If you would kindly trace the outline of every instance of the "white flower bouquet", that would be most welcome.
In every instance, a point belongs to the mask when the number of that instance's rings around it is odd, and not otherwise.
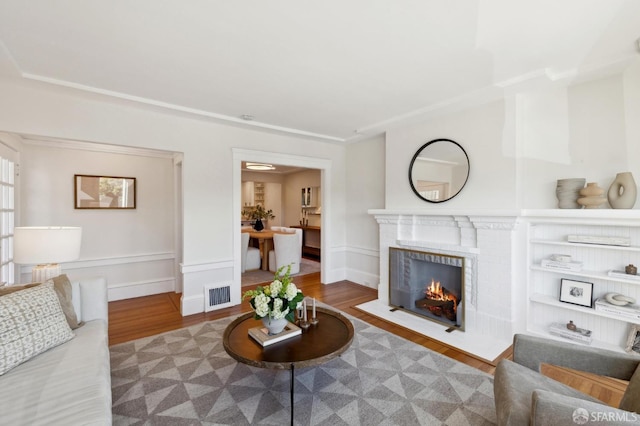
[[[279,319],[286,318],[289,322],[293,322],[295,318],[295,312],[298,305],[303,300],[304,296],[302,293],[291,280],[290,275],[291,266],[289,264],[285,274],[281,275],[284,266],[280,268],[276,271],[274,279],[269,286],[259,286],[254,290],[246,291],[243,296],[243,300],[251,297],[250,304],[254,310],[256,319],[268,317],[272,319]]]

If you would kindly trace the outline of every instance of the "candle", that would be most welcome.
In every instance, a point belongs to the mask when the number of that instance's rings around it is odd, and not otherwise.
[[[304,300],[303,303],[303,318],[304,322],[307,322],[307,309],[306,300]]]
[[[316,317],[316,300],[317,299],[313,298],[312,307],[312,318],[315,319]]]

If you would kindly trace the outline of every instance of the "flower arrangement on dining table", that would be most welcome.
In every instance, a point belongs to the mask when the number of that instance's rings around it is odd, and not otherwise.
[[[254,290],[249,290],[245,292],[242,299],[250,298],[250,304],[254,310],[255,314],[255,319],[261,319],[265,318],[274,319],[285,319],[293,323],[295,319],[295,311],[304,298],[302,291],[298,289],[291,279],[290,275],[291,265],[286,265],[286,271],[282,276],[281,274],[285,266],[283,266],[276,271],[273,281],[267,286],[259,286]]]

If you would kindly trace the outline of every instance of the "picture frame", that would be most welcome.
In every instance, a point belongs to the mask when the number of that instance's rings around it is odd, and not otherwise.
[[[636,324],[631,324],[630,327],[629,334],[627,340],[627,344],[625,349],[627,353],[631,353],[640,354],[640,325]]]
[[[96,175],[88,175],[74,174],[74,209],[136,209],[136,177],[130,177],[108,176]]]
[[[559,300],[562,302],[586,307],[591,308],[593,305],[593,283],[562,278],[564,279],[561,279]]]

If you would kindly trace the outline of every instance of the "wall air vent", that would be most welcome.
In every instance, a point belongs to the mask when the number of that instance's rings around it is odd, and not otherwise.
[[[231,287],[227,284],[212,284],[204,287],[205,312],[206,312],[232,306],[231,301]]]

